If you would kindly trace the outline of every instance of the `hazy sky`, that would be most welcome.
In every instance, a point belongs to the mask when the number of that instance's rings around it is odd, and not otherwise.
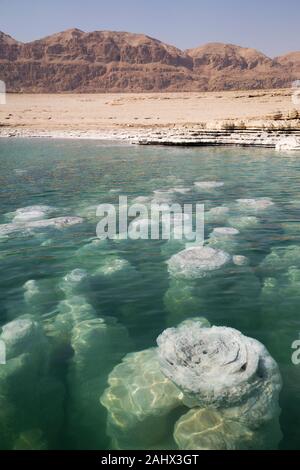
[[[0,0],[0,29],[21,41],[28,41],[73,27],[79,28],[85,31],[108,30],[142,32],[183,49],[200,45],[209,42],[224,42],[257,48],[269,55],[274,56],[294,50],[300,50],[300,36],[299,32],[300,14],[300,0],[294,0],[50,0]]]

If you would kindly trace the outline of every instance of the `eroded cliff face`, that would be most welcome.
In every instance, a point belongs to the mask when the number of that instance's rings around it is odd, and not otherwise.
[[[212,91],[238,89],[252,89],[290,86],[300,73],[300,52],[295,52],[272,60],[256,50],[226,44],[214,43],[183,51],[142,34],[135,34],[124,32],[98,31],[86,33],[77,29],[72,29],[28,43],[21,43],[0,31],[0,78],[6,82],[8,92],[128,92],[157,91]]]

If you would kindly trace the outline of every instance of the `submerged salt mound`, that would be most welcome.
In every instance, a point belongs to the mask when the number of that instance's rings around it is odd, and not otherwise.
[[[260,198],[258,199],[237,199],[237,203],[239,208],[242,210],[251,211],[263,211],[268,209],[274,206],[274,202],[269,198]]]
[[[244,336],[238,331],[231,328],[221,327],[204,328],[196,322],[187,324],[184,323],[177,328],[171,328],[164,331],[157,339],[159,360],[162,372],[183,391],[185,396],[183,401],[189,406],[202,406],[229,407],[240,405],[244,401],[261,394],[267,393],[270,400],[277,397],[281,387],[281,380],[277,365],[262,344],[255,340]]]
[[[13,213],[14,215],[12,222],[15,223],[25,223],[30,221],[34,221],[44,219],[54,211],[54,208],[51,207],[46,205],[32,205],[34,206],[30,206],[18,209]]]
[[[28,315],[5,324],[2,328],[2,332],[0,338],[4,343],[6,347],[6,353],[7,359],[13,358],[21,354],[28,353],[38,354],[42,352],[43,348],[46,347],[46,341],[41,327],[32,317]]]
[[[299,319],[300,289],[300,267],[290,266],[287,270],[276,274],[276,277],[264,277],[260,300],[262,306],[264,327],[266,339],[266,343],[283,363],[290,363],[291,345],[295,339],[295,329],[298,325]],[[272,323],[272,329],[267,327]],[[280,336],[277,332],[280,331]]]
[[[102,261],[94,273],[95,276],[100,276],[107,279],[117,278],[124,275],[132,277],[138,275],[135,269],[130,263],[130,262],[125,259],[115,255],[109,255]]]
[[[191,188],[179,187],[174,187],[176,188],[172,188],[171,187],[170,192],[181,194],[184,194],[182,195],[189,193],[191,190]]]
[[[123,360],[111,373],[108,380],[109,385],[101,398],[101,402],[108,412],[107,423],[107,432],[110,437],[116,449],[156,448],[160,442],[168,442],[171,447],[186,450],[276,448],[281,437],[278,419],[279,414],[278,395],[281,388],[281,380],[277,365],[262,345],[253,339],[244,336],[236,330],[223,327],[212,327],[203,317],[184,321],[179,327],[166,330],[158,339],[158,348],[129,354]],[[192,408],[187,414],[183,405]],[[172,445],[172,435],[175,441]]]
[[[61,229],[64,228],[82,223],[83,223],[83,219],[79,217],[71,217],[68,216],[64,217],[59,217],[50,219],[38,220],[34,220],[21,223],[16,223],[4,224],[0,225],[0,237],[9,235],[15,233],[22,232],[26,232],[32,230],[37,230],[47,228]]]
[[[209,211],[205,213],[205,221],[208,223],[219,223],[227,220],[228,217],[230,212],[229,208],[224,206],[219,206],[209,210]]]
[[[83,223],[83,218],[79,217],[63,216],[65,217],[57,217],[55,218],[38,221],[34,221],[27,224],[26,223],[26,228],[35,229],[51,227],[58,229],[59,229],[79,224]]]
[[[245,266],[249,265],[249,259],[246,257],[242,255],[234,255],[233,258],[233,263],[237,266]]]
[[[57,431],[61,428],[63,420],[63,400],[64,388],[56,379],[50,376],[49,365],[50,351],[49,344],[39,323],[30,315],[25,315],[3,326],[0,338],[6,346],[6,365],[0,368],[0,386],[1,392],[0,400],[1,408],[5,406],[5,411],[0,411],[0,448],[6,442],[5,449],[11,449],[18,444],[18,438],[25,430],[40,429],[45,436],[45,441],[57,436]]]
[[[187,311],[190,316],[199,314],[199,311],[202,311],[203,306],[200,299],[196,295],[195,288],[184,280],[180,279],[171,279],[169,287],[164,296],[164,303],[165,307],[169,314],[167,319],[169,327],[170,326],[176,325],[186,318]]]
[[[191,410],[180,418],[175,425],[174,433],[174,437],[179,449],[184,450],[239,450],[246,449],[252,444],[254,433],[245,426],[235,421],[225,419],[221,412],[213,409],[201,408],[196,408]]]
[[[105,317],[82,321],[73,328],[71,339],[71,344],[74,354],[69,364],[68,379],[70,398],[68,405],[68,433],[73,444],[78,448],[89,449],[101,448],[103,438],[99,430],[105,426],[105,412],[99,405],[99,398],[103,392],[106,385],[106,379],[109,372],[122,358],[128,351],[130,347],[130,342],[126,328],[118,323],[114,318]]]
[[[212,233],[212,236],[217,237],[230,237],[238,235],[240,233],[239,230],[236,229],[231,227],[218,227],[214,229]]]
[[[107,431],[108,435],[112,438],[116,448],[131,449],[138,447],[143,449],[159,445],[163,440],[172,437],[172,428],[167,415],[181,404],[182,392],[169,380],[160,371],[156,348],[129,354],[123,359],[122,363],[116,366],[110,374],[108,380],[109,385],[101,398],[101,403],[108,410]]]
[[[245,216],[241,217],[231,217],[228,221],[229,224],[233,227],[239,230],[249,229],[255,227],[259,224],[259,220],[257,217],[253,216]]]
[[[206,191],[208,190],[212,190],[224,186],[224,182],[210,181],[203,181],[201,182],[195,182],[194,185],[195,185],[197,189]]]
[[[279,421],[277,417],[273,419],[267,424],[258,428],[252,428],[244,424],[242,420],[228,418],[223,410],[218,410],[211,408],[194,408],[180,418],[175,425],[174,432],[174,437],[179,449],[184,450],[266,450],[277,449],[282,437]]]
[[[89,276],[87,271],[82,269],[77,268],[66,274],[63,279],[59,286],[59,287],[67,296],[76,293],[77,290],[81,288],[81,289],[86,288],[87,283],[88,279]]]
[[[265,273],[273,275],[274,271],[281,272],[286,271],[290,266],[300,267],[300,247],[297,245],[291,245],[286,247],[281,246],[272,248],[271,253],[267,255],[260,265],[260,269]]]
[[[216,271],[230,263],[232,259],[229,254],[221,250],[208,247],[195,246],[182,251],[177,254],[172,256],[168,262],[168,269],[170,274],[176,278],[195,279],[204,277]]]
[[[72,329],[78,324],[83,321],[96,318],[96,312],[93,307],[89,304],[84,296],[73,295],[58,303],[56,311],[57,313],[55,317],[49,318],[45,325],[46,334],[54,341],[56,347],[65,346],[70,344]]]

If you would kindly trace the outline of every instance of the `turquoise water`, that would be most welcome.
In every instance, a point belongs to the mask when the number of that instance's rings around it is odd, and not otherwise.
[[[158,148],[129,146],[96,141],[20,139],[1,139],[0,144],[0,224],[10,223],[17,209],[35,205],[51,206],[53,216],[83,216],[83,223],[59,230],[49,227],[36,231],[19,230],[0,239],[0,318],[1,326],[28,313],[43,327],[48,342],[39,346],[39,357],[47,349],[47,360],[34,376],[31,367],[12,374],[8,389],[1,378],[4,366],[0,366],[0,398],[4,400],[0,413],[0,448],[11,448],[25,445],[22,440],[32,439],[34,447],[63,448],[111,448],[105,429],[105,412],[99,402],[108,374],[126,353],[155,346],[156,337],[167,327],[196,314],[206,317],[213,324],[233,327],[263,342],[278,363],[283,377],[283,388],[280,400],[282,411],[280,420],[283,437],[279,448],[300,449],[300,367],[291,363],[292,343],[298,339],[300,331],[300,186],[300,159],[293,153],[283,155],[271,150],[223,148]],[[112,241],[97,244],[95,206],[101,203],[117,204],[119,195],[128,195],[129,201],[139,196],[149,196],[156,190],[179,187],[192,188],[189,193],[172,196],[179,203],[203,202],[206,210],[222,205],[230,207],[232,221],[245,216],[235,203],[238,198],[271,198],[275,206],[254,214],[258,220],[255,226],[241,228],[234,251],[249,258],[250,268],[244,273],[230,272],[216,283],[208,286],[207,297],[199,293],[199,312],[172,312],[166,297],[171,287],[166,261],[175,252],[181,250],[163,241]],[[80,332],[71,339],[72,320],[79,312],[89,318],[109,318],[116,332],[110,341],[99,344],[96,339]],[[200,193],[194,186],[195,181],[223,181],[224,187]],[[66,275],[76,269],[85,270],[84,280],[74,287]],[[231,225],[227,222],[205,223],[206,237],[215,227]],[[123,270],[109,271],[120,259],[126,262]],[[273,290],[268,288],[270,280],[277,285]],[[90,340],[90,349],[85,349]],[[29,430],[25,439],[22,435]]]

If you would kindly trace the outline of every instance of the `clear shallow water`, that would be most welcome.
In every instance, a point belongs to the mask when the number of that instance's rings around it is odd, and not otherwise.
[[[105,413],[101,409],[95,437],[93,426],[82,422],[82,407],[90,402],[86,416],[94,416],[102,406],[93,394],[95,390],[91,377],[98,374],[104,390],[108,373],[124,354],[154,346],[156,338],[167,326],[175,325],[184,317],[170,313],[165,296],[171,285],[166,263],[173,251],[162,241],[111,242],[97,247],[93,244],[97,220],[94,206],[100,203],[117,203],[120,193],[132,198],[151,195],[153,191],[181,186],[193,188],[194,181],[224,181],[224,187],[203,193],[194,190],[184,195],[176,194],[175,203],[204,202],[206,210],[222,205],[231,207],[233,218],[245,215],[234,205],[237,198],[271,197],[276,206],[254,215],[260,219],[257,226],[241,230],[235,251],[250,258],[251,274],[228,272],[215,283],[210,283],[206,299],[199,293],[199,315],[204,316],[213,324],[233,327],[263,342],[279,364],[283,377],[281,426],[284,436],[279,448],[299,448],[300,398],[300,367],[291,363],[291,343],[298,338],[300,330],[300,278],[297,271],[300,267],[300,187],[300,160],[296,154],[282,155],[270,150],[245,149],[199,149],[134,147],[95,141],[62,141],[27,139],[0,140],[0,144],[0,223],[7,223],[16,209],[33,205],[46,205],[54,208],[54,216],[83,216],[84,223],[60,230],[48,228],[34,233],[16,233],[2,239],[0,245],[0,325],[26,314],[31,314],[41,322],[51,342],[55,343],[54,352],[50,353],[47,375],[53,386],[45,386],[44,399],[39,404],[24,395],[32,393],[30,387],[31,375],[23,373],[21,384],[24,391],[9,425],[0,433],[10,435],[12,427],[17,434],[26,429],[42,429],[49,448],[109,448],[110,444],[105,432]],[[73,296],[80,296],[85,309],[93,309],[92,317],[117,319],[123,330],[116,334],[116,352],[107,343],[100,352],[96,343],[88,358],[105,357],[104,363],[87,372],[87,391],[77,393],[82,384],[79,376],[85,363],[84,352],[85,337],[78,340],[79,362],[74,361],[72,348],[59,338],[57,347],[57,332],[53,330],[53,323],[58,315],[67,310],[75,311]],[[62,280],[74,269],[86,270],[87,279],[74,288]],[[263,262],[272,251],[284,257],[292,245],[294,252],[282,261]],[[112,273],[106,269],[120,259],[128,262],[123,270]],[[206,236],[217,226],[231,225],[225,222],[206,224]],[[271,292],[263,288],[270,277],[278,286]],[[31,403],[30,419],[21,409]],[[0,445],[5,448],[12,444],[8,437]],[[20,382],[11,383],[12,390],[20,389]],[[23,287],[28,280],[35,280],[33,287]],[[5,414],[1,422],[8,422]]]

